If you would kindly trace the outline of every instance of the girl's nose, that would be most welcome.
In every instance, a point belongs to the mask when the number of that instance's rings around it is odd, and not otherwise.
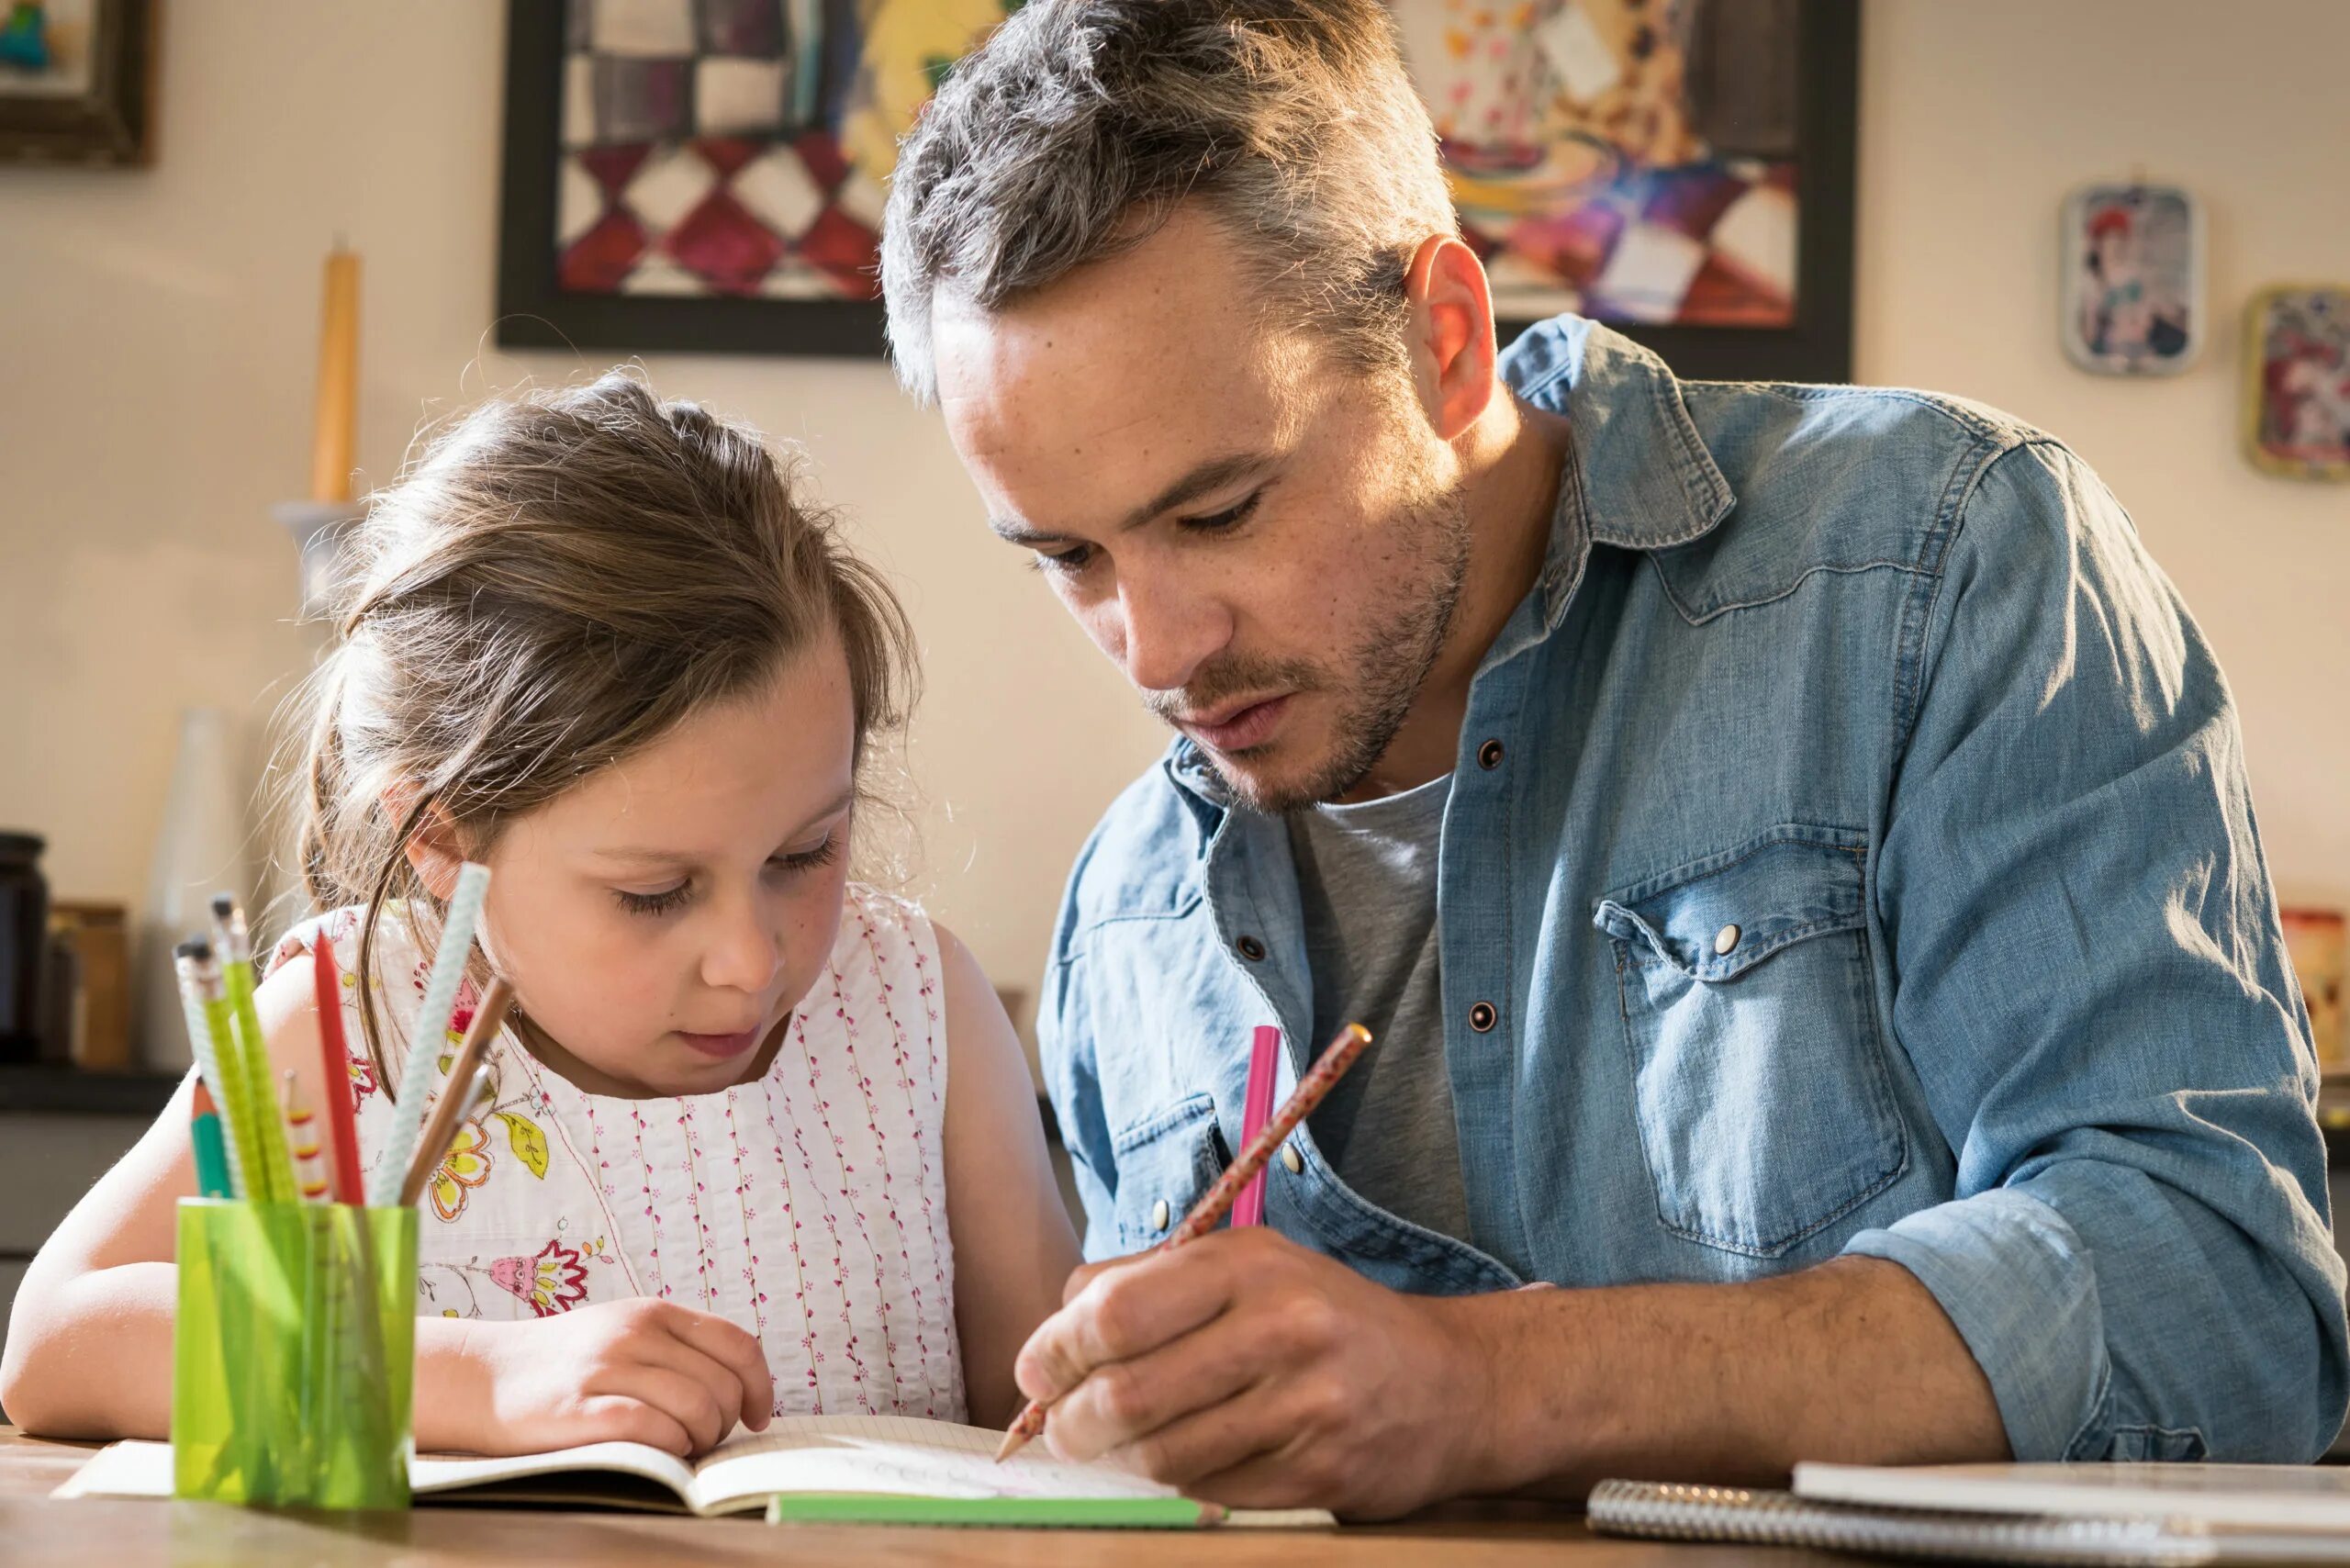
[[[747,906],[722,916],[705,954],[702,967],[704,982],[714,988],[756,994],[767,990],[783,962],[780,935],[758,918],[755,906]]]

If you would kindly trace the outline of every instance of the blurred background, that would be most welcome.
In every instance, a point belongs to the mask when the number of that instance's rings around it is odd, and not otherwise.
[[[339,517],[338,462],[355,498],[391,479],[418,425],[520,381],[558,382],[637,357],[664,395],[690,397],[805,450],[820,489],[901,588],[923,644],[928,688],[909,750],[920,846],[908,888],[968,941],[1002,988],[1033,993],[1063,876],[1100,810],[1162,746],[1162,733],[1013,552],[992,539],[937,421],[897,390],[860,292],[892,135],[957,49],[1001,7],[945,0],[622,0],[503,6],[482,0],[81,0],[0,12],[0,887],[22,928],[37,878],[59,940],[5,961],[58,980],[1,1053],[0,1187],[28,1196],[0,1220],[0,1296],[64,1204],[161,1099],[140,1069],[185,1061],[140,1020],[140,943],[184,877],[273,891],[254,801],[268,719],[325,645],[303,608],[297,532]],[[2195,611],[2234,685],[2267,855],[2322,1004],[2338,1006],[2342,906],[2350,901],[2350,375],[2340,333],[2350,308],[2350,7],[2333,0],[1867,0],[1862,5],[1517,5],[1399,0],[1405,44],[1442,129],[1464,216],[1508,307],[1523,318],[1576,305],[1646,332],[1682,371],[1925,386],[2000,406],[2066,440],[2106,476]]]

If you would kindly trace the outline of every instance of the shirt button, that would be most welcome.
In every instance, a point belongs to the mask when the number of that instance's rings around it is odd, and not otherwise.
[[[1241,957],[1251,963],[1260,961],[1267,956],[1267,950],[1263,943],[1254,935],[1245,935],[1237,939],[1235,946]]]
[[[1171,1212],[1168,1202],[1162,1198],[1155,1203],[1151,1212],[1151,1226],[1154,1230],[1164,1230],[1169,1225]]]
[[[1735,949],[1741,936],[1740,927],[1734,923],[1722,927],[1718,933],[1714,941],[1714,950],[1718,956],[1728,956]]]
[[[1481,767],[1488,771],[1500,766],[1505,755],[1503,743],[1498,739],[1488,739],[1480,747],[1477,756]]]
[[[1285,1170],[1293,1176],[1302,1173],[1303,1164],[1302,1157],[1293,1145],[1284,1144],[1280,1154],[1281,1161]]]
[[[1495,1008],[1489,1002],[1481,1001],[1473,1004],[1469,1011],[1469,1021],[1472,1030],[1481,1034],[1490,1031],[1494,1025],[1497,1016]]]

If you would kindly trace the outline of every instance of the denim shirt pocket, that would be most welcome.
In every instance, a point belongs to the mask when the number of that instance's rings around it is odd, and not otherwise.
[[[1141,1250],[1163,1242],[1228,1163],[1213,1097],[1203,1091],[1152,1114],[1113,1136],[1113,1146],[1116,1172],[1115,1217],[1120,1246],[1127,1253]]]
[[[1840,829],[1785,823],[1730,851],[1684,865],[1600,900],[1593,923],[1614,940],[1621,1015],[1630,1053],[1638,1129],[1663,1226],[1684,1238],[1747,1256],[1777,1257],[1890,1185],[1907,1166],[1907,1141],[1889,1081],[1872,993],[1864,906],[1866,835]]]

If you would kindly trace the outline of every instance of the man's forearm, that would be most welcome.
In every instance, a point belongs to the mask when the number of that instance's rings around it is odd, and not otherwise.
[[[1778,1279],[1738,1284],[1657,1285],[1506,1293],[1449,1303],[1486,1375],[1490,1396],[1478,1413],[1481,1473],[1504,1489],[1579,1495],[1609,1476],[1742,1484],[1781,1484],[1797,1460],[1914,1463],[2006,1459],[2009,1448],[1989,1383],[1938,1303],[1903,1267],[1882,1260],[1852,1257]]]

